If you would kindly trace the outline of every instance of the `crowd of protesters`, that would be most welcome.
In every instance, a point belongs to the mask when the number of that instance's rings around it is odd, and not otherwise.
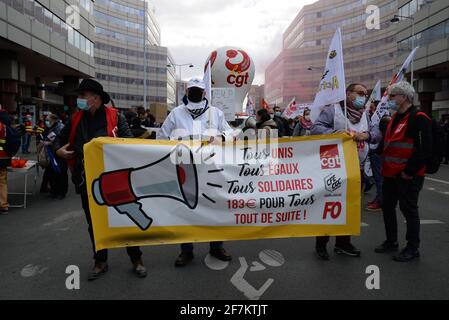
[[[263,130],[276,132],[279,137],[298,137],[345,132],[357,142],[363,189],[367,190],[371,180],[376,189],[375,197],[367,205],[367,211],[382,211],[386,234],[386,240],[374,250],[378,253],[393,252],[399,250],[396,209],[398,203],[407,223],[407,244],[400,253],[394,255],[394,260],[404,262],[419,258],[420,234],[418,205],[419,195],[423,186],[426,165],[432,152],[432,123],[430,117],[413,105],[415,90],[409,83],[403,81],[389,87],[388,103],[389,111],[380,121],[379,125],[372,125],[371,119],[379,101],[368,101],[368,87],[358,83],[348,85],[346,102],[324,107],[316,120],[312,122],[310,109],[306,108],[302,114],[294,119],[285,119],[279,107],[258,110],[255,117],[249,117],[243,124],[243,130]],[[116,136],[126,138],[155,139],[173,139],[172,133],[179,128],[191,133],[193,120],[199,120],[205,128],[212,126],[220,133],[220,137],[211,137],[211,141],[229,138],[238,124],[226,122],[222,111],[210,105],[205,96],[205,86],[201,79],[191,79],[182,104],[173,110],[162,125],[145,108],[136,108],[121,112],[107,106],[111,99],[98,81],[89,79],[81,81],[78,91],[77,107],[81,111],[75,113],[68,119],[56,114],[50,114],[33,124],[33,115],[25,114],[21,125],[15,126],[22,139],[22,154],[28,154],[31,138],[36,137],[38,152],[42,166],[46,165],[40,192],[48,192],[54,199],[64,199],[68,189],[68,167],[77,192],[81,197],[81,202],[85,213],[93,248],[95,265],[89,276],[90,280],[97,279],[108,270],[107,260],[108,254],[107,250],[96,251],[84,173],[84,159],[83,146],[93,138],[105,136]],[[4,111],[0,110],[0,213],[8,213],[6,167],[10,165],[11,156],[5,149],[7,127],[12,126]],[[338,236],[334,249],[335,253],[358,257],[362,254],[352,243],[350,236]],[[146,272],[139,247],[128,247],[127,252],[131,260],[134,273],[139,277],[146,277]],[[179,255],[175,262],[175,266],[186,266],[193,258],[193,244],[183,244]],[[230,261],[232,256],[223,248],[223,242],[211,242],[209,252],[219,260]],[[449,116],[441,120],[439,125],[446,138],[444,145],[444,163],[449,163]],[[329,237],[317,237],[315,249],[319,259],[330,260],[327,249]],[[371,166],[372,178],[366,174],[366,166]],[[148,130],[159,126],[159,130]]]

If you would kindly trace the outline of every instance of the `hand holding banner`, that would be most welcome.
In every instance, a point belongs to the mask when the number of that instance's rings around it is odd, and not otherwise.
[[[97,250],[136,245],[150,245],[176,243],[335,235],[355,235],[360,233],[360,173],[356,145],[347,134],[329,135],[275,140],[268,144],[254,141],[227,143],[221,147],[205,145],[195,141],[190,145],[186,142],[101,138],[95,139],[85,146],[85,165],[90,207]]]

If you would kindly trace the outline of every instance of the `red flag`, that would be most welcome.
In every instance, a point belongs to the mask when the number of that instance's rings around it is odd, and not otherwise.
[[[263,99],[262,100],[262,109],[268,110],[269,108],[269,106],[267,102]]]

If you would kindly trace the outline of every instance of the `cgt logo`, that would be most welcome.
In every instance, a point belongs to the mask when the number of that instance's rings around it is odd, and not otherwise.
[[[251,65],[251,59],[245,51],[241,50],[228,50],[226,54],[227,58],[228,58],[225,64],[227,69],[232,73],[227,77],[227,82],[232,85],[234,85],[238,88],[242,87],[244,84],[248,84],[249,73],[247,72]]]
[[[321,168],[324,169],[334,169],[341,168],[341,164],[340,157],[337,144],[332,144],[334,145],[324,145],[320,146],[320,154]]]

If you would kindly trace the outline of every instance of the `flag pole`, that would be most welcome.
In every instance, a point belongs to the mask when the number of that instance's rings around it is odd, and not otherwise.
[[[348,125],[347,110],[347,99],[345,95],[344,104],[345,120],[345,131],[349,130],[348,129]]]

